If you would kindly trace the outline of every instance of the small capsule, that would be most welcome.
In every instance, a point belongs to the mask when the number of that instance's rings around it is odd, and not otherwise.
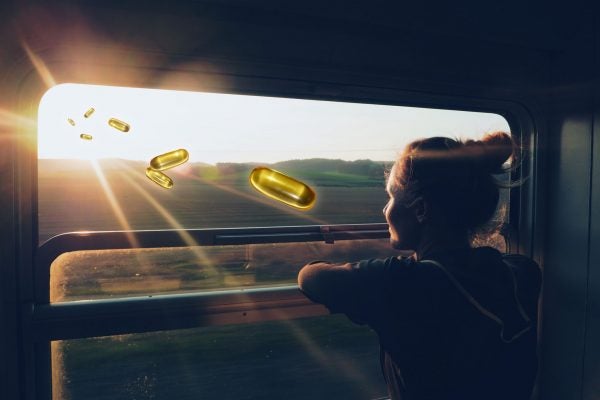
[[[161,171],[169,169],[175,167],[188,161],[189,157],[189,153],[184,149],[179,149],[172,151],[168,152],[155,157],[150,161],[150,165],[154,170]]]
[[[165,189],[169,189],[173,187],[173,183],[172,179],[163,173],[155,170],[150,167],[146,168],[146,176],[151,180]]]
[[[316,193],[307,185],[297,180],[277,171],[264,167],[256,167],[250,175],[250,182],[255,189],[269,197],[296,208],[307,210],[314,206],[316,199]]]
[[[109,125],[114,128],[122,132],[128,132],[130,129],[130,125],[118,119],[114,118],[110,118],[108,122]]]
[[[71,126],[75,126],[76,125],[74,120],[70,118],[68,118],[67,121]]]
[[[88,134],[81,134],[80,137],[81,139],[88,140],[92,140],[93,138],[93,136]]]
[[[92,107],[91,107],[84,113],[84,117],[87,118],[89,118],[95,111],[96,110]]]

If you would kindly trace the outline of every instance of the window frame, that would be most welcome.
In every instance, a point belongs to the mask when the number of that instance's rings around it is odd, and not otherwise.
[[[23,272],[19,278],[23,308],[22,319],[24,364],[28,382],[26,399],[52,399],[51,379],[50,340],[96,336],[114,333],[129,333],[190,327],[183,321],[192,313],[197,316],[200,310],[211,317],[197,322],[195,326],[207,326],[239,322],[239,313],[253,312],[246,322],[255,322],[282,317],[267,311],[289,307],[294,317],[322,315],[325,309],[306,300],[294,285],[277,288],[261,288],[246,290],[244,302],[235,291],[222,291],[207,293],[177,294],[110,300],[98,300],[85,305],[72,303],[48,304],[45,291],[49,289],[49,258],[43,252],[55,253],[61,246],[53,247],[57,242],[52,239],[42,246],[38,246],[37,205],[37,133],[23,127],[22,132],[30,145],[19,144],[14,161],[17,172],[14,194],[18,201],[15,219],[22,224],[15,237],[19,244],[19,270]],[[485,98],[478,90],[461,95],[452,95],[443,89],[432,90],[425,86],[411,90],[401,89],[411,85],[386,81],[372,77],[359,77],[359,85],[353,82],[356,77],[331,78],[327,73],[314,74],[321,79],[290,79],[294,72],[275,73],[269,79],[255,66],[246,66],[247,73],[241,73],[239,64],[233,67],[223,63],[225,73],[212,70],[178,71],[184,74],[198,74],[220,78],[227,76],[229,84],[222,84],[223,79],[214,79],[217,85],[167,89],[201,90],[223,93],[261,95],[306,99],[489,112],[497,113],[507,119],[514,139],[524,151],[523,163],[514,173],[517,178],[529,177],[522,186],[511,189],[509,221],[511,232],[508,251],[534,256],[540,235],[534,208],[537,190],[536,167],[539,163],[536,151],[537,135],[533,117],[535,113],[516,101]],[[30,65],[24,63],[19,66],[28,72],[16,87],[19,109],[29,110],[33,116],[44,90],[40,81],[34,78]],[[109,81],[97,70],[96,75],[80,77],[77,83],[148,86],[148,82],[127,82]],[[175,323],[149,324],[148,320],[156,317],[157,307],[175,312]],[[77,64],[85,70],[85,61],[53,59],[53,53],[49,52],[45,58],[52,69],[53,62],[59,69],[66,64]],[[305,230],[315,229],[310,239],[328,240],[328,227],[298,227]],[[121,312],[126,309],[136,309],[140,318],[127,326]],[[239,241],[235,244],[252,243],[259,231],[232,229],[250,242]],[[81,234],[68,234],[59,240],[82,240]],[[270,236],[270,240],[286,240],[285,232],[278,232],[278,236]],[[162,238],[160,231],[148,231],[149,235]],[[110,70],[120,66],[111,65],[101,67]],[[202,233],[216,234],[218,230],[206,230]],[[69,82],[69,76],[63,76],[60,81]],[[91,234],[87,238],[98,239],[97,235]],[[295,237],[288,241],[304,241]],[[282,231],[283,227],[269,228]]]

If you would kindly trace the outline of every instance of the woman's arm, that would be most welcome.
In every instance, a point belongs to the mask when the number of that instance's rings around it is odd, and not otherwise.
[[[377,259],[365,260],[353,263],[335,264],[322,261],[311,262],[302,268],[298,277],[298,282],[301,290],[313,301],[324,305],[332,312],[343,312],[355,322],[362,324],[373,320],[381,309],[384,302],[385,292],[384,287],[387,280],[385,271],[393,259],[391,258],[386,260]]]
[[[352,294],[356,289],[356,274],[352,267],[352,264],[348,263],[339,265],[321,261],[315,261],[304,266],[300,271],[298,277],[298,283],[301,290],[313,301],[325,305],[332,311],[345,311],[351,304]]]

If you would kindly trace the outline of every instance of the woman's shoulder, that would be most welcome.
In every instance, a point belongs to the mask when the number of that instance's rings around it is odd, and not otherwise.
[[[351,265],[358,279],[365,284],[374,283],[378,285],[383,284],[383,285],[416,279],[420,273],[421,265],[413,257],[399,256],[391,256],[393,257],[365,259]]]
[[[502,257],[503,262],[511,269],[519,286],[529,287],[538,292],[540,288],[542,279],[542,271],[538,264],[532,259],[523,255],[517,254],[503,254]]]
[[[506,254],[501,254],[502,260],[506,263],[510,265],[514,268],[524,268],[532,270],[540,270],[539,265],[531,258],[520,254],[516,254],[504,253]]]
[[[411,256],[396,256],[387,258],[363,260],[354,265],[358,273],[364,277],[364,281],[373,280],[379,280],[395,286],[404,284],[417,285],[421,282],[428,285],[437,280],[443,280],[443,275],[439,269],[429,263],[417,260]]]
[[[508,286],[513,286],[513,281],[520,290],[529,293],[538,293],[541,287],[542,275],[540,267],[532,258],[519,254],[502,253],[496,249],[489,247],[480,247],[478,248],[473,248],[471,254],[471,264],[475,270],[486,280],[491,280],[497,282],[503,282]]]
[[[514,270],[519,270],[531,274],[537,274],[541,271],[539,266],[532,258],[519,254],[503,253],[496,249],[488,246],[481,247],[476,247],[471,249],[470,254],[471,261],[475,263],[481,263],[486,264],[495,262],[495,260],[500,260],[505,264],[509,266]]]
[[[420,264],[412,257],[402,256],[391,256],[393,257],[381,258],[375,258],[362,260],[355,264],[355,268],[366,272],[383,273],[407,271],[413,269]]]

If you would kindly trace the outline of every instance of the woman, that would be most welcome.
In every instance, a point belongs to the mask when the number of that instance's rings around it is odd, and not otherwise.
[[[504,255],[490,247],[471,248],[469,238],[474,230],[489,222],[498,207],[499,188],[492,175],[504,172],[503,166],[513,155],[515,147],[510,135],[496,131],[480,141],[463,142],[438,137],[419,140],[409,144],[394,165],[387,180],[388,202],[383,211],[389,227],[391,245],[397,250],[414,250],[413,258],[395,257],[387,259],[374,259],[340,265],[314,261],[301,269],[298,279],[301,290],[311,299],[328,307],[331,311],[344,313],[357,323],[369,325],[378,335],[381,349],[381,367],[392,399],[435,400],[495,399],[510,400],[529,399],[537,371],[536,340],[537,307],[541,278],[539,267],[531,260],[521,255]]]

